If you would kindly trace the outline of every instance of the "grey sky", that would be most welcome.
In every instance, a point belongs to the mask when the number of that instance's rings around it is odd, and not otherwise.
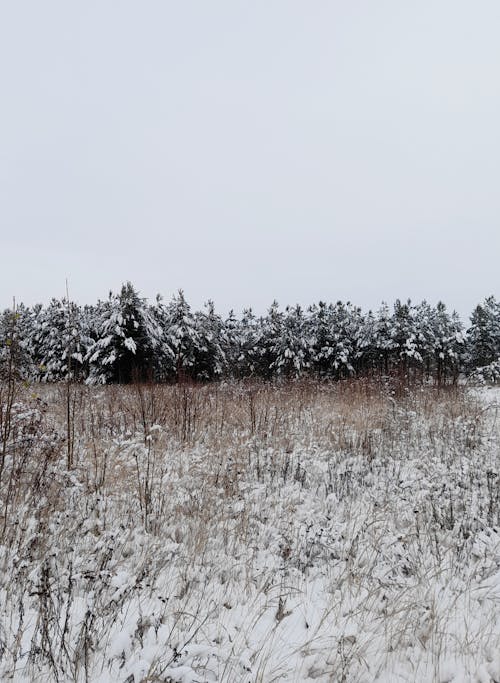
[[[222,312],[251,305],[260,313],[276,297],[281,304],[346,299],[367,308],[399,298],[442,300],[465,316],[483,296],[500,293],[500,4],[497,0],[293,2],[90,1],[84,2],[0,0],[0,307],[8,306],[13,296],[29,304],[64,295],[66,276],[70,281],[70,294],[81,303],[94,302],[130,279],[145,297],[160,292],[167,298],[180,286],[196,308],[211,297]]]

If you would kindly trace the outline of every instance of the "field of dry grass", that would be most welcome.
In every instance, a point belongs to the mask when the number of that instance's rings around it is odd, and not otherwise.
[[[300,382],[280,384],[237,383],[190,386],[143,385],[96,388],[81,386],[2,386],[0,396],[0,679],[16,681],[165,682],[378,681],[500,681],[500,519],[498,394],[493,390],[472,391],[464,388],[406,387],[358,380],[334,383]]]

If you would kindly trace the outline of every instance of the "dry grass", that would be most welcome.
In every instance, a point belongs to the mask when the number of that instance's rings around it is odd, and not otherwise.
[[[0,669],[3,679],[79,681],[259,681],[286,680],[354,681],[393,680],[446,680],[450,659],[458,656],[466,676],[482,666],[497,666],[485,649],[500,647],[496,608],[497,527],[500,523],[497,426],[477,396],[460,388],[408,387],[364,381],[329,383],[306,381],[282,384],[237,383],[190,386],[70,387],[74,469],[66,471],[67,434],[66,386],[17,386],[9,417],[0,412],[5,457],[0,487],[0,598],[4,608],[0,624]]]

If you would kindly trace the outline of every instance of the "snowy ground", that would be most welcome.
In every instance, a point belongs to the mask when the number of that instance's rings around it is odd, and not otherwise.
[[[69,473],[66,467],[66,389],[20,389],[10,418],[11,434],[2,436],[6,459],[0,484],[0,679],[5,681],[174,682],[339,681],[351,682],[500,681],[500,391],[493,389],[439,391],[433,387],[405,393],[360,382],[337,385],[299,384],[280,388],[236,385],[200,388],[72,389],[74,417],[70,420],[75,466]]]

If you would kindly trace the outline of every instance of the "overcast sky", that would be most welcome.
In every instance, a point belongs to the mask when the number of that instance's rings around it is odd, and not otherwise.
[[[82,303],[94,302],[130,279],[145,297],[161,292],[167,299],[181,287],[195,308],[211,298],[222,313],[252,305],[260,313],[276,298],[280,304],[348,300],[367,308],[400,298],[445,302],[465,316],[483,296],[500,294],[500,8],[499,0],[384,0],[223,2],[90,0],[84,2],[0,0],[0,307],[8,306],[14,296],[28,304],[63,296],[68,277],[71,297]]]

